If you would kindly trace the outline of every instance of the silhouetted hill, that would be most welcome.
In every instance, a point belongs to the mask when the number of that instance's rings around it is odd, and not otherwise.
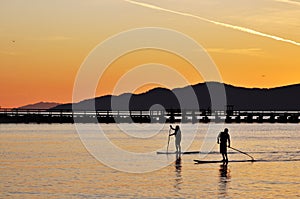
[[[39,103],[25,105],[25,106],[18,107],[17,109],[49,109],[57,106],[61,104],[60,103],[50,102],[37,102]]]
[[[193,89],[197,97],[200,109],[207,109],[211,107],[211,102],[208,87],[217,91],[221,91],[222,87],[225,87],[228,105],[234,105],[234,110],[264,110],[268,111],[275,110],[280,110],[284,111],[291,110],[300,110],[300,84],[274,88],[270,89],[249,88],[237,87],[230,85],[213,82],[208,82],[182,88],[178,88],[171,90],[163,88],[156,88],[141,94],[123,94],[119,96],[113,96],[109,95],[92,99],[85,100],[81,102],[74,104],[76,109],[85,110],[89,110],[90,105],[96,104],[96,110],[111,110],[111,105],[114,110],[134,110],[149,110],[153,105],[158,104],[162,106],[166,109],[191,109],[198,108],[196,104],[193,104],[192,98],[188,93]],[[52,109],[72,109],[72,104],[62,104]],[[184,107],[180,107],[179,104],[184,104]],[[221,109],[224,107],[217,107]],[[155,107],[157,110],[158,106]]]

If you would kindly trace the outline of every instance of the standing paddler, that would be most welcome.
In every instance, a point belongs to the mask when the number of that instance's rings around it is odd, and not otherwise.
[[[220,153],[222,154],[223,160],[221,161],[225,162],[228,162],[227,149],[227,141],[228,143],[228,147],[230,147],[230,136],[228,132],[228,130],[226,127],[223,132],[220,132],[217,138],[217,143],[220,144]]]
[[[179,153],[180,155],[181,151],[181,131],[179,126],[177,124],[175,128],[171,127],[173,126],[171,124],[170,127],[173,131],[174,129],[174,133],[169,135],[169,136],[173,136],[174,134],[175,138],[175,142],[176,152],[177,154]]]

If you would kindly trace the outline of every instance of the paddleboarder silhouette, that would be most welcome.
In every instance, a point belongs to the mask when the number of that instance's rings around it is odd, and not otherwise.
[[[220,132],[217,138],[217,143],[220,144],[220,153],[222,154],[223,160],[221,161],[225,162],[228,162],[227,149],[227,141],[228,143],[228,147],[230,147],[230,136],[228,132],[228,130],[226,127],[223,132]]]
[[[175,138],[175,141],[176,153],[179,153],[180,155],[181,151],[181,131],[179,126],[177,124],[175,128],[171,127],[173,126],[171,124],[170,127],[173,131],[174,129],[174,133],[173,133],[168,136],[173,136],[174,134]]]

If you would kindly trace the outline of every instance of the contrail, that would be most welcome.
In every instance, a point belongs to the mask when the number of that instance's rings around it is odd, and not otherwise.
[[[289,0],[274,0],[278,2],[286,3],[294,5],[296,5],[300,6],[300,2],[293,1]]]
[[[176,11],[168,9],[153,5],[139,2],[134,1],[130,0],[123,0],[129,3],[156,10],[158,10],[175,14],[183,16],[190,17],[197,19],[217,25],[237,30],[255,35],[256,35],[272,39],[279,41],[285,42],[299,46],[300,46],[300,43],[295,41],[268,34],[254,30],[247,28],[229,24],[211,20],[195,15],[188,13]]]

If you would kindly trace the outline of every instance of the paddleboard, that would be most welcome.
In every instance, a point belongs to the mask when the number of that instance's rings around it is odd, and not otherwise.
[[[261,160],[230,160],[229,162],[237,163],[240,162],[289,162],[300,161],[300,159],[279,159],[269,160],[265,160],[259,159]],[[197,164],[201,164],[218,163],[223,163],[223,161],[215,160],[217,161],[211,160],[213,161],[205,160],[195,160],[193,161]]]
[[[202,164],[217,163],[223,163],[223,161],[219,160],[214,160],[216,161],[212,160],[211,161],[209,160],[194,160],[195,163]],[[229,160],[231,161],[227,161],[230,162],[255,162],[255,160]]]
[[[185,152],[181,152],[181,154],[198,154],[201,152],[197,151],[183,151]],[[171,152],[161,151],[157,151],[157,154],[176,154],[176,152]]]

